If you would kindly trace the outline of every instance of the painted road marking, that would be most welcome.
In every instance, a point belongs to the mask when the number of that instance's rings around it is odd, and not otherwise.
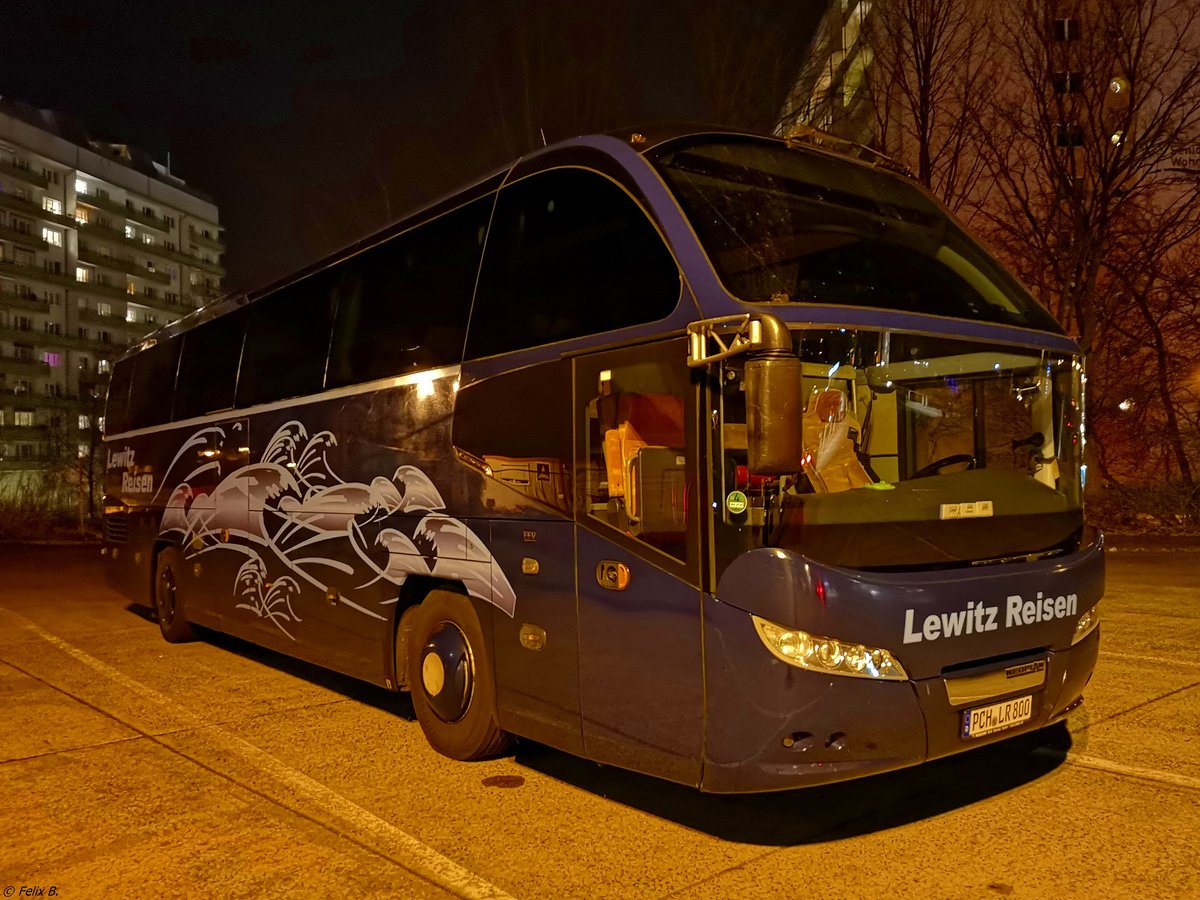
[[[128,690],[169,710],[172,714],[193,723],[224,750],[235,754],[254,767],[272,776],[289,789],[306,797],[326,811],[376,838],[395,851],[404,866],[440,887],[469,900],[516,900],[511,895],[459,865],[407,833],[246,741],[205,720],[161,694],[44,629],[22,616],[9,610],[2,610],[21,623],[24,628],[73,658]]]
[[[1187,660],[1176,658],[1149,656],[1106,651],[1102,650],[1099,655],[1103,657],[1131,660],[1195,668],[1200,668],[1200,661]]]
[[[1200,778],[1154,769],[1131,766],[1096,757],[1068,752],[1065,761],[1070,764],[1099,771],[1142,779],[1194,790],[1200,790]],[[1044,756],[1059,757],[1060,753],[1048,748],[1040,748],[1033,753]]]

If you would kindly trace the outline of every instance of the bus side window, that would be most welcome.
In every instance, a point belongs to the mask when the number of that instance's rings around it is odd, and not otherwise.
[[[204,323],[184,333],[174,405],[174,420],[183,420],[230,408],[234,405],[235,388],[245,329],[246,312],[243,308]]]
[[[115,364],[108,389],[105,413],[105,433],[110,434],[118,434],[128,429],[128,408],[130,389],[133,378],[134,358],[129,358]]]
[[[483,488],[482,502],[487,509],[511,510],[522,505],[517,494],[564,513],[571,513],[570,463],[572,452],[570,403],[571,375],[570,361],[554,360],[489,377],[468,385],[457,392],[452,429],[454,446],[485,462],[488,476]]]
[[[155,346],[137,355],[133,360],[133,372],[128,405],[126,427],[131,430],[161,424],[170,421],[176,375],[181,341],[177,338],[162,340]]]
[[[531,176],[501,190],[489,236],[467,340],[467,359],[484,357],[663,319],[675,309],[682,291],[678,269],[665,243],[637,202],[615,183],[597,173],[578,169],[556,169]]]
[[[337,285],[337,315],[326,387],[337,387],[461,362],[465,330],[493,199],[490,194],[385,241],[341,263],[342,278]]]
[[[328,269],[285,286],[251,304],[237,390],[237,405],[242,407],[320,392],[323,387],[332,326],[333,300],[331,283],[337,274],[336,269]]]

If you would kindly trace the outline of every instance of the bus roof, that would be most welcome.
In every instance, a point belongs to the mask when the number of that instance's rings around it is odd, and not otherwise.
[[[680,122],[667,122],[618,129],[599,134],[580,135],[537,148],[486,174],[411,210],[382,227],[283,277],[245,292],[230,293],[150,333],[128,349],[119,359],[129,356],[165,337],[171,337],[204,322],[224,315],[321,271],[342,260],[408,229],[444,209],[451,209],[501,186],[512,172],[537,159],[563,149],[582,146],[596,147],[599,139],[611,139],[644,157],[678,141],[707,137],[776,141],[798,151],[834,156],[854,164],[884,169],[895,174],[913,177],[903,166],[868,147],[807,127],[795,128],[785,136],[760,134],[718,125]],[[913,179],[911,184],[937,202],[924,187]],[[1022,330],[999,327],[1007,331]],[[989,330],[998,326],[984,325]]]

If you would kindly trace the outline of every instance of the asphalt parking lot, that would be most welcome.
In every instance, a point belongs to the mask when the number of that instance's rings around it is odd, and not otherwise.
[[[427,747],[406,699],[216,634],[190,645],[166,645],[146,609],[103,586],[96,547],[0,547],[0,895],[68,897],[160,896],[287,897],[748,898],[774,896],[961,898],[986,897],[1200,897],[1200,551],[1122,551],[1110,554],[1100,662],[1082,710],[1061,727],[887,776],[809,790],[740,797],[712,796],[521,743],[510,756],[474,765],[445,760]]]

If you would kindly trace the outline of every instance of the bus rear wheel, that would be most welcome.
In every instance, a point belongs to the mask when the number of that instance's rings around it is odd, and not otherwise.
[[[191,640],[195,637],[192,628],[186,617],[178,591],[178,579],[181,572],[180,556],[176,548],[165,548],[157,555],[153,595],[154,607],[163,638],[168,642],[177,643]]]
[[[510,743],[511,737],[499,728],[496,719],[496,692],[492,668],[480,623],[467,597],[449,591],[435,590],[413,612],[412,630],[408,643],[407,673],[417,719],[430,745],[445,756],[461,760],[485,759],[501,753]]]

